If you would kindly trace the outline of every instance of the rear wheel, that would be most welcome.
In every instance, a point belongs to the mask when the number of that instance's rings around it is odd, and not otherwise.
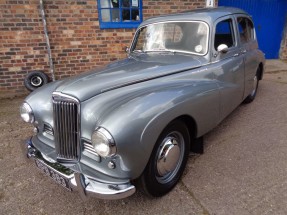
[[[246,103],[244,104],[250,103],[254,100],[256,96],[259,83],[259,77],[258,77],[260,73],[260,69],[258,68],[255,77],[254,75],[253,84],[253,88],[251,93],[247,96],[243,102],[244,103]]]
[[[157,141],[155,145],[149,161],[140,179],[141,184],[144,192],[152,196],[158,197],[163,195],[169,192],[176,185],[180,178],[184,170],[187,161],[190,148],[190,138],[188,130],[185,124],[181,121],[175,120],[168,125],[161,134]]]

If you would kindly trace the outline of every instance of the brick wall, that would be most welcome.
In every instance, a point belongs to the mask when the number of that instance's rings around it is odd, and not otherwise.
[[[43,29],[38,9],[38,0],[24,1],[5,1],[1,0],[0,3],[0,90],[1,94],[11,93],[21,93],[25,90],[23,86],[23,78],[29,71],[38,69],[47,71],[48,67],[47,61],[48,61],[45,42],[42,31]]]
[[[128,46],[136,29],[120,29],[100,30],[99,26],[97,4],[97,0],[78,1],[76,0],[44,0],[47,23],[49,33],[52,55],[55,66],[55,73],[56,79],[67,77],[108,63],[115,60],[125,57],[124,48]],[[49,75],[48,57],[46,48],[42,22],[39,10],[39,0],[0,0],[0,95],[28,93],[23,84],[23,79],[28,72],[35,70],[41,70]],[[191,9],[205,7],[205,0],[143,0],[143,15],[144,19],[155,15],[171,13]]]

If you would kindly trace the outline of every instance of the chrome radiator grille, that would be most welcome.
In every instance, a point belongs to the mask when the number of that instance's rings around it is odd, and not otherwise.
[[[80,146],[79,148],[80,136],[79,132],[80,130],[79,125],[80,120],[79,113],[79,103],[74,98],[70,97],[66,97],[62,95],[53,95],[53,100],[54,122],[54,130],[55,144],[57,155],[60,160],[74,161],[78,160],[79,156]]]

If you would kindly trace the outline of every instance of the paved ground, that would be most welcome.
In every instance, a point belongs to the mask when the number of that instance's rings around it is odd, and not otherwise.
[[[264,80],[260,82],[259,90],[256,100],[248,105],[242,105],[237,109],[215,129],[205,136],[205,153],[201,155],[191,155],[184,175],[179,184],[170,194],[158,199],[150,199],[140,193],[123,200],[113,201],[106,201],[93,199],[83,202],[76,193],[71,193],[64,190],[48,178],[43,176],[32,164],[25,164],[17,143],[31,134],[31,128],[21,121],[18,112],[18,108],[23,98],[19,98],[11,100],[0,100],[0,214],[118,214],[236,214],[287,214],[287,92],[287,72],[279,71],[273,71],[265,75]]]

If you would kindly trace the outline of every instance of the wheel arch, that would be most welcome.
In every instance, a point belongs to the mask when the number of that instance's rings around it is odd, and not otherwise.
[[[258,79],[261,80],[262,80],[263,76],[264,67],[262,62],[261,62],[258,67],[259,69],[258,73],[257,76],[258,74]]]
[[[171,122],[175,120],[180,120],[184,122],[188,129],[191,139],[195,138],[197,135],[197,124],[195,120],[192,116],[188,115],[182,115],[180,116],[179,116],[171,121]],[[191,143],[192,145],[192,140]]]
[[[182,121],[186,126],[188,130],[188,132],[190,136],[190,146],[195,143],[193,140],[196,139],[197,133],[197,124],[195,120],[192,116],[185,114],[176,117],[170,120],[169,121],[162,129],[161,132],[160,131],[158,135],[155,139],[155,142],[158,140],[163,132],[172,122],[177,121]],[[154,142],[153,147],[154,148],[155,143]],[[149,155],[150,158],[151,154],[151,152]],[[151,151],[152,152],[153,149]]]

